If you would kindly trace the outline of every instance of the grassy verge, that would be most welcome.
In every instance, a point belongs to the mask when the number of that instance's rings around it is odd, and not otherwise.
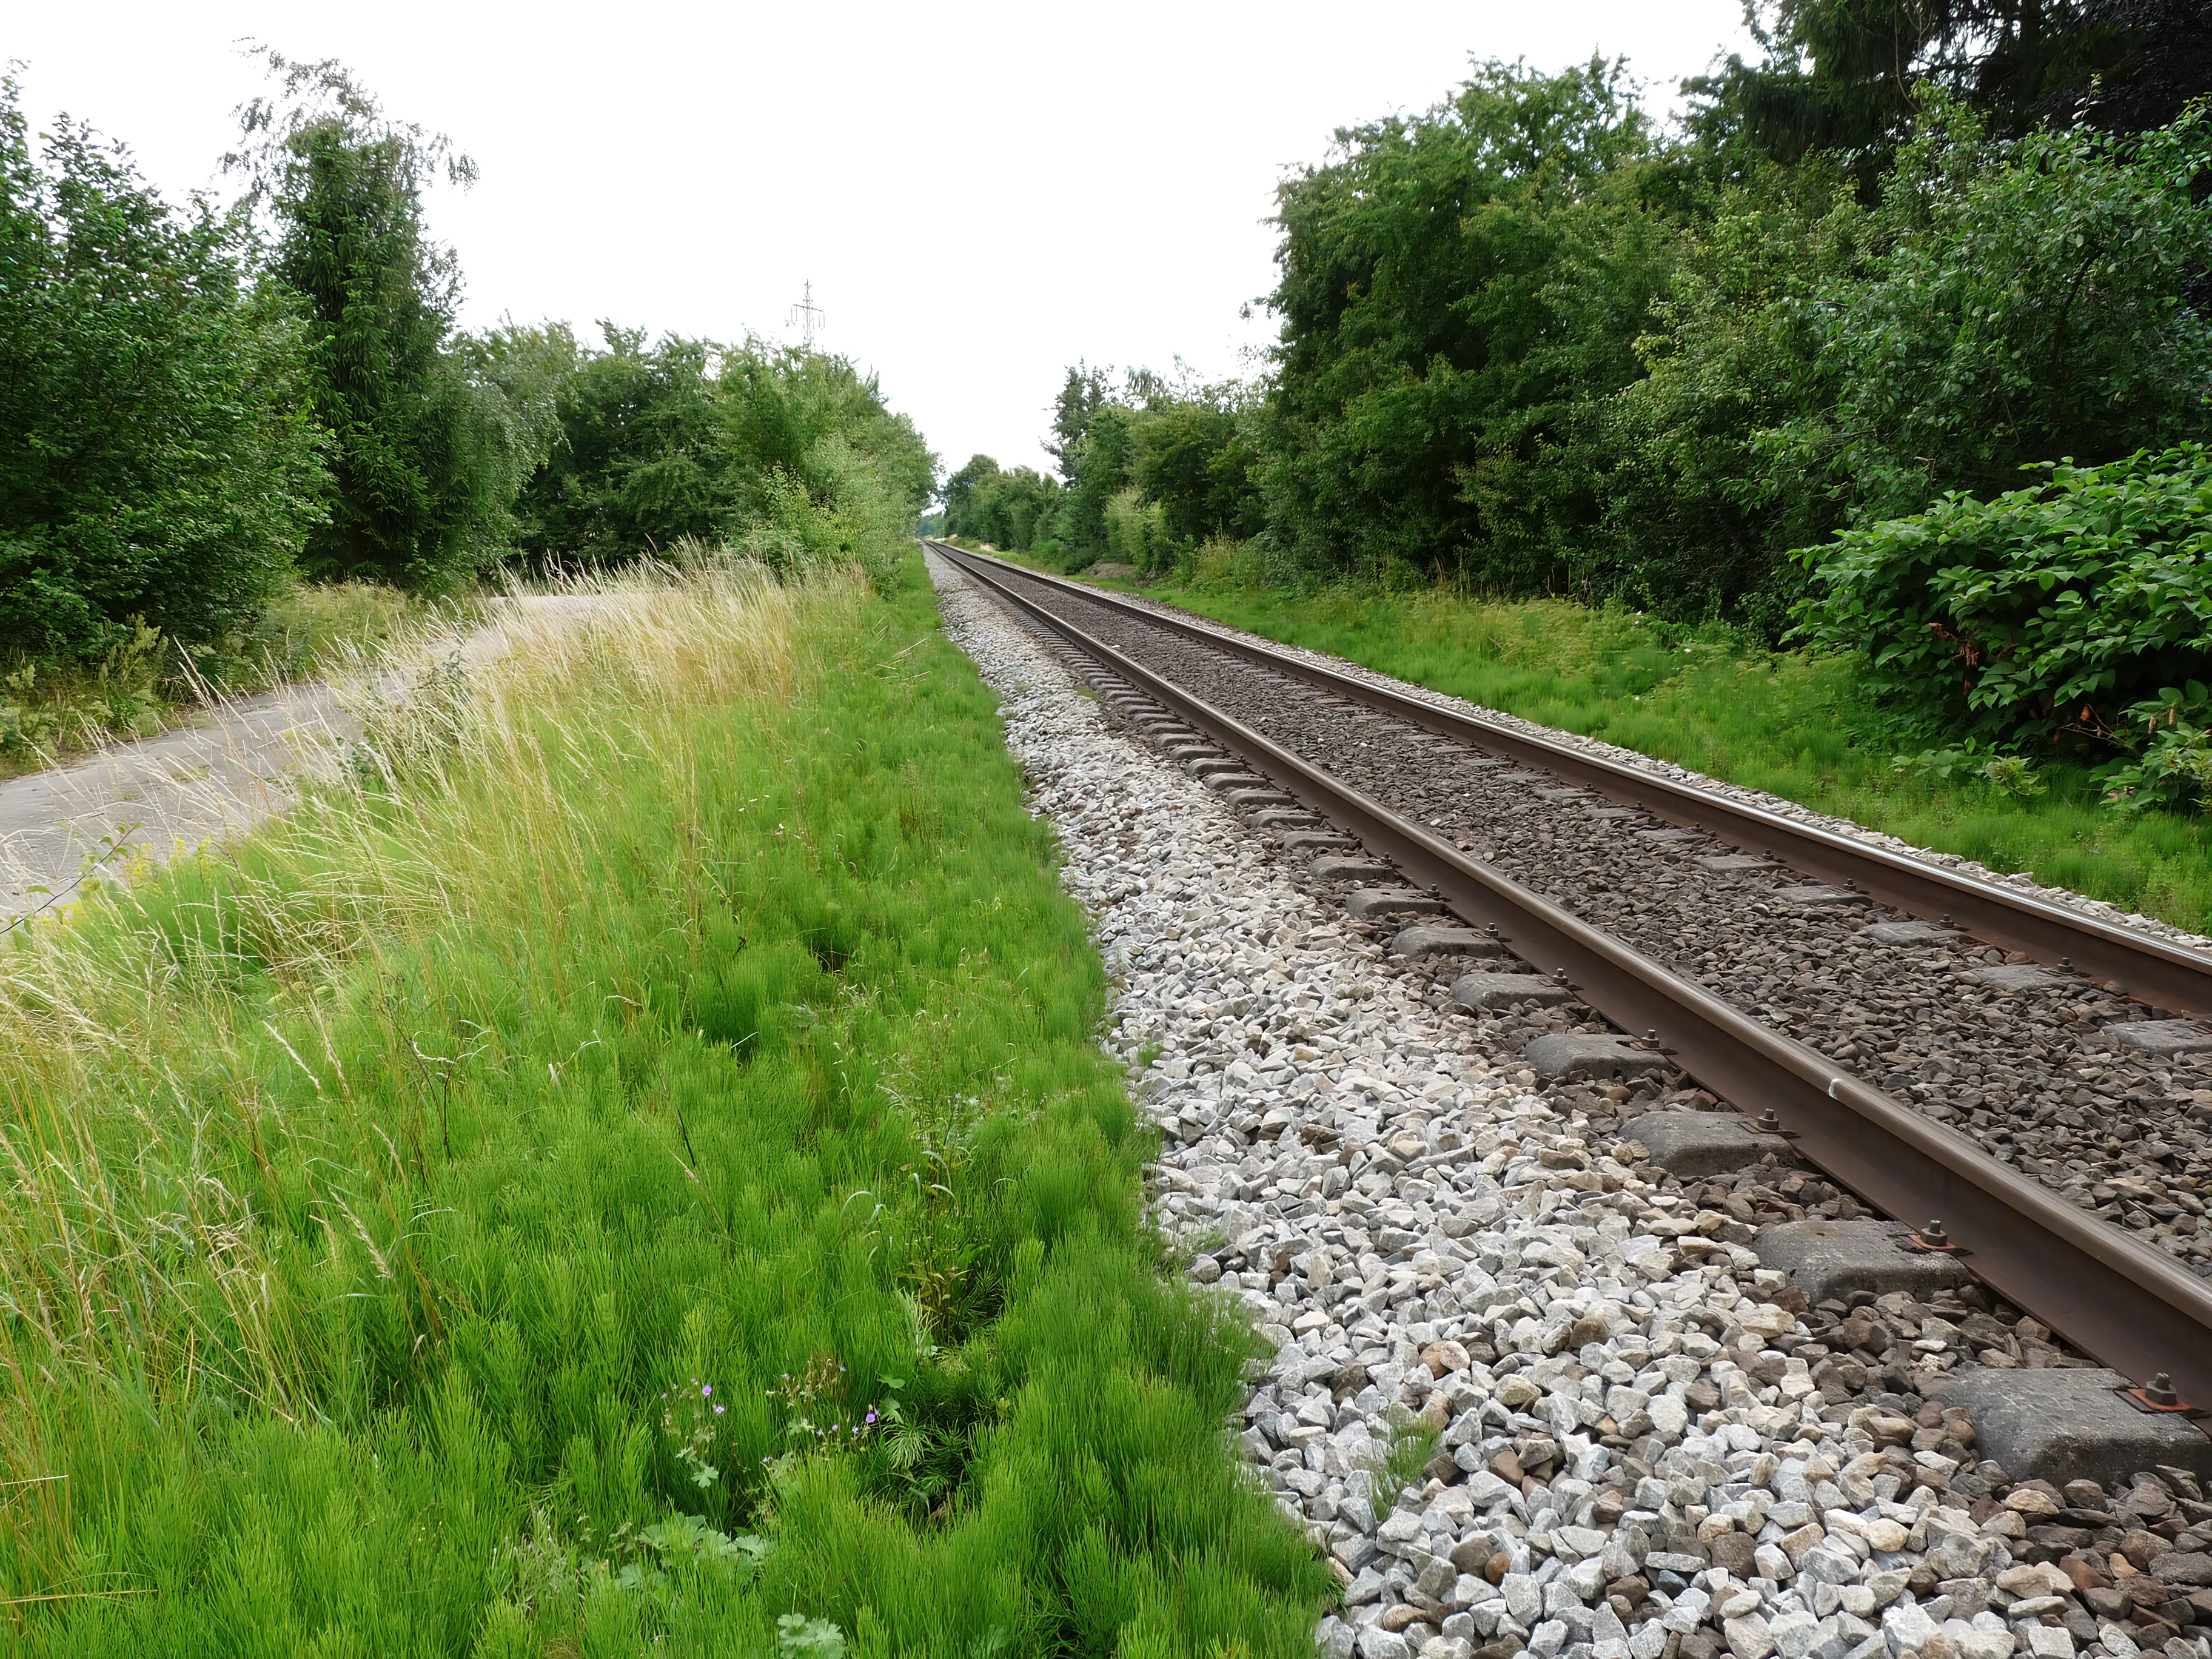
[[[368,583],[301,584],[277,596],[248,633],[185,662],[155,631],[145,629],[98,664],[61,669],[35,662],[0,663],[0,780],[37,770],[109,742],[152,735],[175,723],[208,696],[242,696],[329,672],[405,629],[420,627],[434,609],[429,603],[390,587]]]
[[[1899,771],[1894,756],[1925,748],[1858,696],[1844,662],[1759,650],[1724,628],[1668,625],[1618,609],[1595,610],[1559,601],[1488,602],[1445,592],[1389,592],[1347,587],[1294,596],[1239,582],[1147,586],[1141,592],[1242,629],[1325,653],[1564,730],[1593,736],[2010,872],[2015,872],[2199,931],[2212,931],[2212,845],[2204,818],[2155,811],[2122,817],[2104,805],[2083,768],[2041,768],[2045,793],[2024,799],[1972,775],[1946,779]]]
[[[939,634],[917,568],[889,602],[842,580],[787,589],[729,574],[650,586],[373,732],[356,789],[329,792],[222,858],[201,857],[0,955],[0,1570],[16,1650],[26,1653],[1247,1655],[1305,1653],[1328,1575],[1233,1466],[1224,1426],[1251,1339],[1163,1272],[1138,1185],[1150,1138],[1091,1036],[1104,986],[1079,910],[1055,885],[1048,830],[1027,817],[988,690]]]

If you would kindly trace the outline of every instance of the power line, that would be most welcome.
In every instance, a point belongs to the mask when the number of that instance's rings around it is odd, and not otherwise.
[[[787,317],[787,326],[800,329],[804,349],[811,351],[816,336],[826,325],[826,313],[813,304],[811,298],[811,279],[804,283],[802,301],[793,306]]]

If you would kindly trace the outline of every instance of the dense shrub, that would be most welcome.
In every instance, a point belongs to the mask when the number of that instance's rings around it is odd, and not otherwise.
[[[1719,614],[1747,618],[1771,634],[1785,623],[1787,599],[1776,593],[1779,550],[1823,538],[1836,527],[1835,505],[1817,494],[1778,496],[1765,487],[1757,434],[1796,415],[1810,355],[1797,318],[1834,252],[1824,220],[1838,179],[1810,162],[1793,174],[1761,168],[1721,194],[1703,231],[1681,236],[1675,264],[1637,348],[1644,375],[1578,416],[1579,455],[1559,454],[1553,465],[1576,460],[1601,472],[1602,497],[1589,533],[1574,543],[1567,559],[1575,586],[1676,617]]]
[[[118,152],[102,148],[86,128],[64,128],[34,156],[14,82],[0,82],[0,654],[70,664],[97,660],[136,636],[135,618],[185,644],[208,641],[249,620],[287,569],[307,527],[321,515],[322,440],[302,407],[303,331],[284,296],[252,278],[246,227],[200,204],[185,212],[167,208]]]
[[[1131,486],[1116,494],[1106,503],[1106,550],[1112,560],[1129,564],[1141,572],[1164,562],[1172,545],[1160,505],[1146,502],[1138,489]]]
[[[1914,514],[1951,489],[1992,495],[2015,483],[2021,466],[2067,454],[2091,465],[2205,434],[2212,368],[2212,323],[2185,299],[2190,274],[2212,262],[2212,217],[2191,204],[2191,179],[2212,157],[2212,127],[2196,116],[2122,143],[2094,131],[2038,131],[2015,142],[1992,139],[1969,109],[1937,103],[1864,204],[1849,170],[1816,155],[1790,170],[1759,166],[1717,194],[1709,218],[1682,233],[1676,265],[1638,349],[1648,373],[1583,416],[1589,453],[1569,459],[1608,469],[1603,514],[1566,562],[1580,586],[1676,614],[1723,611],[1775,630],[1799,579],[1784,555],[1851,523]]]
[[[1135,428],[1134,481],[1145,497],[1160,508],[1164,531],[1180,546],[1193,547],[1211,536],[1249,537],[1258,533],[1264,523],[1254,471],[1258,460],[1255,434],[1234,388],[1218,388],[1202,395],[1176,398],[1147,412]]]
[[[540,562],[616,563],[687,541],[734,544],[780,569],[848,559],[866,568],[880,587],[888,582],[935,482],[935,460],[908,419],[887,410],[877,383],[845,360],[750,340],[738,349],[671,335],[648,346],[644,332],[603,324],[606,349],[586,353],[566,343],[571,358],[559,379],[548,457],[521,492],[520,545]]]
[[[1587,464],[1575,479],[1541,465],[1577,403],[1601,398],[1637,377],[1634,343],[1664,267],[1665,248],[1647,199],[1654,161],[1653,130],[1621,68],[1600,62],[1553,76],[1492,62],[1436,109],[1339,132],[1337,156],[1279,186],[1279,281],[1268,304],[1282,320],[1261,459],[1269,535],[1312,566],[1375,568],[1395,562],[1461,571],[1489,586],[1542,586],[1557,554],[1545,520],[1547,495],[1589,495]]]
[[[1610,594],[1676,616],[1732,614],[1771,631],[1784,621],[1795,579],[1785,555],[1850,523],[1916,513],[1948,490],[2001,491],[2025,465],[2068,455],[2091,465],[2212,433],[2212,319],[2189,295],[2212,260],[2212,217],[2192,201],[2193,184],[2212,163],[2212,119],[2200,111],[2124,137],[2084,125],[1996,137],[1977,110],[1923,88],[1909,139],[1871,176],[1859,158],[1808,154],[1787,167],[1655,134],[1617,74],[1601,64],[1551,77],[1492,64],[1446,106],[1340,134],[1340,155],[1282,187],[1276,311],[1284,325],[1256,433],[1267,499],[1266,536],[1309,567],[1340,570],[1429,569],[1492,591]]]
[[[2049,483],[1982,501],[1952,492],[1923,513],[1853,530],[1801,556],[1814,587],[1801,609],[1802,636],[1812,643],[1862,653],[1870,688],[1936,724],[2003,742],[2075,733],[2133,744],[2147,733],[2150,714],[2172,708],[2161,692],[2212,679],[2212,449],[2192,443],[2095,467],[2054,466]]]
[[[1208,538],[1249,538],[1262,527],[1255,416],[1248,389],[1235,384],[1202,385],[1184,368],[1173,380],[1144,369],[1130,370],[1121,390],[1111,387],[1107,369],[1079,364],[1067,369],[1047,450],[1059,460],[1063,477],[1056,481],[1025,466],[1005,471],[991,456],[975,455],[945,483],[946,533],[969,536],[1077,568],[1106,556],[1152,569],[1188,558]]]
[[[2192,200],[2193,182],[2212,164],[2212,116],[2202,110],[2125,142],[2087,128],[2036,131],[2017,141],[1994,141],[1965,106],[1939,104],[1884,179],[1875,209],[1839,204],[1823,235],[1836,253],[1791,319],[1804,330],[1809,359],[1795,416],[1761,435],[1763,499],[1774,503],[1826,495],[1852,520],[1912,514],[1950,489],[1994,495],[2015,481],[2021,466],[2064,456],[2094,464],[2207,434],[2206,395],[2212,391],[2212,318],[2183,297],[2191,275],[2212,263],[2212,217]]]
[[[1057,483],[1027,466],[1003,471],[992,457],[978,454],[945,482],[945,533],[972,536],[1000,546],[1022,551],[1030,550],[1052,533],[1061,491]]]

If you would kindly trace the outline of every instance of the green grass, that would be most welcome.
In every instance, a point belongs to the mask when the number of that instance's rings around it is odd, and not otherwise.
[[[1556,600],[1487,601],[1443,592],[1391,592],[1349,586],[1293,595],[1243,582],[1188,582],[1136,590],[1262,636],[1340,656],[1396,677],[1570,732],[1587,734],[1955,854],[2200,931],[2212,931],[2212,845],[2203,817],[2155,811],[2125,817],[2105,806],[2082,767],[2045,766],[2045,793],[2021,799],[1978,779],[1944,781],[1897,771],[1893,756],[1928,747],[1861,700],[1847,663],[1753,647],[1726,628],[1668,625],[1617,608],[1595,609]]]
[[[940,634],[916,564],[890,601],[842,580],[790,590],[710,573],[633,595],[634,606],[453,686],[372,734],[358,788],[330,792],[222,858],[198,858],[0,957],[0,1565],[15,1650],[33,1654],[736,1654],[804,1651],[825,1621],[856,1655],[1305,1655],[1328,1577],[1236,1466],[1224,1428],[1254,1339],[1164,1271],[1139,1188],[1152,1138],[1092,1038],[1103,973],[1005,749],[992,696]]]

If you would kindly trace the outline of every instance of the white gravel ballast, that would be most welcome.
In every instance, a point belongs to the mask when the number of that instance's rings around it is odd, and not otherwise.
[[[1956,1476],[1990,1492],[2003,1471],[1914,1447],[1933,1431],[1860,1400],[1832,1401],[1790,1350],[1808,1340],[1785,1285],[1711,1212],[1638,1172],[1633,1145],[1617,1147],[1511,1055],[1481,1052],[1472,1021],[1441,1006],[1420,978],[1381,972],[1380,951],[1203,787],[1112,726],[1062,665],[941,560],[930,560],[949,630],[1000,696],[1010,746],[1033,779],[1032,808],[1057,828],[1067,886],[1085,906],[1119,989],[1109,1036],[1165,1134],[1153,1195],[1162,1226],[1193,1252],[1193,1276],[1239,1301],[1276,1350],[1237,1428],[1256,1476],[1335,1565],[1344,1603],[1316,1632],[1322,1652],[1372,1659],[1530,1653],[1540,1659],[2070,1659],[2080,1651],[2134,1659],[2140,1629],[2091,1615],[2058,1566],[2016,1563],[2012,1549],[2056,1506],[2030,1490],[1969,1507],[1947,1490]],[[2174,1659],[2212,1653],[2194,1633],[2166,1644]]]

